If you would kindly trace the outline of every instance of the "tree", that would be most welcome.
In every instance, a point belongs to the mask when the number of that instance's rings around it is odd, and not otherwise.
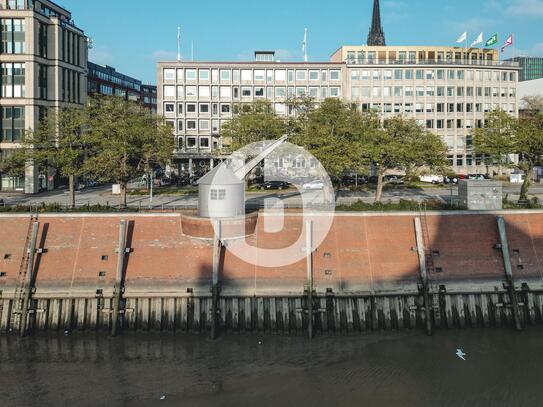
[[[37,129],[26,133],[20,149],[14,153],[13,158],[16,162],[29,162],[40,167],[54,169],[60,175],[68,178],[69,182],[70,205],[75,208],[75,180],[81,173],[85,158],[85,146],[81,138],[81,133],[85,123],[85,110],[81,108],[64,108],[59,110],[49,110],[47,115],[39,122]]]
[[[292,135],[292,141],[308,150],[319,160],[329,174],[334,177],[339,177],[347,171],[358,171],[366,164],[361,153],[365,134],[373,134],[379,125],[376,116],[362,113],[337,99],[330,98],[325,100],[316,108],[311,108],[308,104],[296,122],[291,123]]]
[[[532,170],[537,164],[542,162],[543,152],[543,113],[539,112],[520,120],[517,127],[515,141],[515,150],[519,155],[519,162],[518,167],[524,172],[525,176],[521,189],[519,200],[527,200],[527,196],[530,183],[530,178]]]
[[[476,129],[473,130],[473,145],[475,153],[484,155],[487,166],[494,164],[498,164],[498,173],[502,176],[502,167],[508,164],[508,156],[515,152],[515,143],[514,138],[518,120],[501,110],[496,110],[487,115],[484,128]]]
[[[120,185],[120,203],[122,207],[126,207],[126,191],[129,180],[148,172],[152,165],[166,165],[171,159],[175,144],[171,127],[165,124],[164,120],[153,115],[149,111],[139,104],[116,97],[98,97],[89,99],[88,110],[88,128],[84,135],[85,143],[90,146],[89,157],[85,162],[84,169],[85,173],[105,182],[111,181],[116,182]]]
[[[425,130],[413,120],[399,116],[386,120],[383,127],[374,132],[366,134],[362,155],[377,168],[377,186],[375,202],[381,202],[384,175],[388,170],[397,168],[404,170],[425,167],[433,169],[442,169],[446,164],[447,149],[440,137]]]
[[[532,113],[543,112],[543,96],[539,95],[534,95],[530,96],[526,96],[522,98],[522,101],[524,105],[525,110],[529,112],[527,113]]]
[[[286,123],[274,112],[270,102],[259,101],[254,103],[235,104],[234,109],[238,114],[226,123],[221,130],[221,134],[224,142],[229,145],[233,151],[252,143],[266,140],[277,139],[286,133]]]

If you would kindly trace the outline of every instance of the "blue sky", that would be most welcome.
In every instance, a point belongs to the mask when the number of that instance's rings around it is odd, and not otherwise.
[[[270,49],[278,51],[278,58],[284,61],[302,60],[301,45],[304,27],[308,27],[309,57],[312,61],[325,61],[340,45],[356,45],[365,43],[371,19],[372,0],[269,0],[265,1],[245,0],[208,0],[204,2],[196,0],[56,0],[60,5],[71,11],[75,22],[93,39],[94,47],[90,55],[91,61],[112,66],[124,73],[150,83],[156,83],[155,64],[156,60],[172,60],[176,58],[177,26],[182,26],[182,54],[185,59],[190,59],[190,43],[194,40],[195,60],[249,60],[256,49]],[[471,42],[482,30],[487,38],[498,31],[501,43],[510,32],[516,33],[516,53],[543,56],[543,0],[463,0],[447,1],[415,0],[382,0],[382,18],[388,45],[453,45],[460,34],[467,29]]]

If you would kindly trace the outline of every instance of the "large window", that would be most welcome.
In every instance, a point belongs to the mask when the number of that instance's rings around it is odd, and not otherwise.
[[[22,19],[1,19],[0,23],[1,35],[1,44],[0,53],[15,54],[21,54],[26,52],[25,31],[25,21]]]
[[[25,9],[25,0],[8,0],[7,7],[9,9],[16,9],[20,10]]]
[[[1,141],[8,142],[14,142],[22,140],[25,128],[25,108],[22,106],[3,106],[1,109]]]
[[[25,63],[1,63],[1,97],[8,98],[19,98],[25,96]]]

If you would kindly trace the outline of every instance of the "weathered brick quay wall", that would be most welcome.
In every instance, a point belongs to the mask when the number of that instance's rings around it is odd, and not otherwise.
[[[510,325],[520,328],[543,321],[543,211],[498,212],[382,213],[335,213],[331,230],[312,256],[313,283],[308,283],[306,258],[286,267],[268,268],[245,263],[226,250],[221,251],[218,291],[212,291],[213,241],[186,235],[187,229],[198,229],[196,222],[179,214],[42,215],[37,219],[28,215],[0,215],[0,331],[26,333],[39,330],[106,329],[117,333],[124,329],[199,331],[253,330],[296,333],[325,331],[344,332],[384,329],[421,328],[429,332],[440,327]],[[303,221],[299,213],[287,214],[282,232],[268,234],[263,227],[267,215],[254,217],[255,233],[247,238],[250,243],[267,248],[281,248],[298,237]],[[127,231],[119,233],[124,218]],[[500,236],[500,221],[504,233]]]

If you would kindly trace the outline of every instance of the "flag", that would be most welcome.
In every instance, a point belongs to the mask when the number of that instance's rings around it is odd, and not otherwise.
[[[486,47],[492,46],[498,43],[498,34],[496,33],[486,41],[485,46]]]
[[[464,32],[457,40],[456,42],[459,43],[465,42],[467,39],[467,32]]]
[[[513,45],[513,34],[510,34],[507,38],[504,44],[501,48],[501,52],[504,52],[505,48],[509,47],[509,46]]]
[[[477,45],[478,44],[484,43],[483,42],[483,33],[482,31],[479,35],[471,45],[471,47],[473,47]]]

